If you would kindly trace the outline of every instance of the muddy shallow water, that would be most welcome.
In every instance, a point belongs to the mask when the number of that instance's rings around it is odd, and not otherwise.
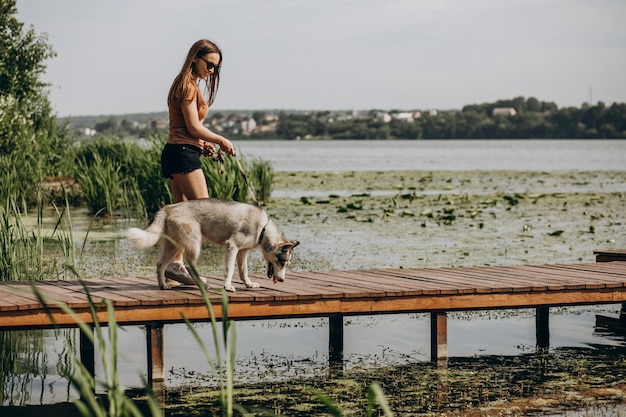
[[[552,411],[598,404],[598,414],[611,415],[624,391],[626,380],[626,338],[595,328],[595,314],[617,316],[620,305],[551,309],[551,351],[535,353],[534,312],[529,310],[452,313],[448,321],[450,363],[444,370],[429,363],[429,323],[427,315],[401,315],[346,318],[343,373],[338,374],[328,366],[328,332],[326,319],[272,320],[238,323],[236,383],[242,387],[236,398],[248,408],[262,407],[288,415],[321,415],[320,402],[309,393],[311,388],[321,389],[357,416],[365,410],[367,384],[379,380],[397,415],[452,414],[486,408],[512,414],[535,410]],[[595,249],[626,249],[626,171],[560,171],[556,172],[484,171],[384,171],[294,172],[277,171],[273,199],[264,206],[288,237],[299,240],[292,271],[347,269],[593,262]],[[182,325],[165,326],[166,383],[169,387],[167,413],[173,415],[194,415],[215,410],[214,378],[190,332]],[[80,272],[87,277],[153,276],[157,248],[140,253],[121,237],[125,227],[146,225],[144,220],[96,220],[78,258]],[[144,333],[140,327],[125,328],[120,339],[122,378],[127,387],[141,386],[139,375],[145,372]],[[51,371],[40,383],[30,383],[29,403],[65,401],[68,395],[66,384]],[[222,249],[206,246],[199,264],[201,274],[222,274]],[[75,212],[74,233],[79,248],[92,219]],[[259,251],[251,254],[250,268],[256,272],[264,271]],[[50,335],[51,358],[64,342]],[[208,325],[197,324],[211,345]]]

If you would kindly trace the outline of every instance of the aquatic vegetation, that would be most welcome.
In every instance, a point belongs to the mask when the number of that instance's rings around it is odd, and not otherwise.
[[[593,261],[593,250],[625,247],[626,237],[622,220],[626,193],[612,190],[626,182],[626,173],[607,172],[595,177],[583,172],[570,174],[550,173],[539,174],[498,172],[446,173],[403,172],[344,174],[276,172],[277,190],[293,187],[294,197],[273,198],[265,204],[272,217],[284,221],[286,232],[307,243],[291,265],[296,272],[316,269],[357,269],[383,267],[424,267],[553,262]],[[284,382],[277,370],[282,366],[307,370],[307,362],[271,355],[255,357],[236,367],[249,366],[265,378],[264,384],[247,384],[245,378],[233,381],[234,399],[246,409],[262,415],[262,410],[296,416],[329,414],[312,390],[323,392],[345,413],[363,414],[367,406],[367,390],[370,382],[378,382],[387,394],[390,408],[398,415],[433,415],[492,410],[512,411],[514,407],[543,407],[556,411],[561,403],[575,409],[581,402],[568,402],[575,396],[600,404],[605,397],[610,407],[613,396],[597,397],[600,388],[603,379],[609,390],[623,390],[624,349],[614,348],[615,359],[601,353],[594,364],[577,360],[594,357],[603,348],[594,346],[576,353],[549,352],[548,361],[554,361],[554,367],[548,366],[541,381],[533,376],[543,359],[527,359],[470,357],[453,359],[446,370],[438,370],[419,360],[407,367],[382,365],[374,358],[340,376],[334,375],[315,356],[310,362],[315,371],[313,377],[304,371]],[[81,264],[108,263],[105,270],[95,270],[97,275],[118,277],[122,274],[153,274],[153,260],[149,255],[137,260],[134,253],[124,254],[124,244],[114,240],[109,246],[95,245],[81,254]],[[195,385],[173,387],[168,393],[168,414],[189,415],[191,409],[220,413],[220,392],[207,376],[207,380],[198,378]],[[198,266],[204,273],[222,274],[221,251],[211,252]],[[251,268],[262,272],[263,261],[251,259]],[[517,204],[511,205],[502,197],[518,195]],[[455,215],[454,223],[445,225],[442,218]],[[559,236],[548,235],[559,230],[564,232]],[[307,196],[319,187],[320,194]],[[116,252],[116,259],[109,258],[109,252]],[[573,393],[570,397],[558,396],[565,392]],[[207,389],[205,397],[201,392],[201,385]],[[524,351],[534,351],[534,346],[528,346]],[[306,205],[299,198],[306,194]],[[421,191],[406,191],[415,186]],[[570,364],[569,353],[576,356]],[[407,187],[398,191],[397,184]],[[174,368],[172,375],[182,371]],[[482,312],[490,317],[494,312]]]

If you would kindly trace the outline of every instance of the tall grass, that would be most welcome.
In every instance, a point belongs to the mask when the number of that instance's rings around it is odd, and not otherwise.
[[[50,236],[46,235],[43,222],[44,217],[42,196],[40,193],[35,227],[29,227],[24,224],[23,220],[26,215],[23,205],[18,204],[15,198],[9,198],[0,209],[0,245],[3,255],[0,259],[0,281],[32,281],[52,277],[61,277],[74,273],[75,255],[69,208],[57,209],[57,222]],[[44,380],[48,369],[46,347],[46,335],[43,330],[31,330],[27,331],[8,331],[0,332],[0,403],[8,402],[12,405],[23,405],[28,399],[28,394],[33,379],[38,377]],[[72,372],[72,365],[66,362],[57,366],[68,372]],[[51,241],[58,249],[51,257],[49,248]],[[68,355],[62,354],[59,359],[66,360]],[[68,341],[73,333],[68,331]]]
[[[2,251],[2,257],[0,257],[0,281],[24,281],[41,279],[43,275],[43,255],[44,247],[41,229],[42,216],[38,214],[38,234],[26,227],[22,221],[22,212],[14,199],[8,199],[4,206],[0,206],[0,247]]]
[[[245,182],[238,169],[237,164],[235,159],[227,156],[224,160],[223,171],[221,166],[218,162],[214,162],[209,158],[201,158],[202,167],[207,181],[207,186],[210,197],[215,198],[245,202],[248,200],[248,191]]]
[[[41,161],[29,155],[18,157],[12,153],[5,155],[0,155],[0,183],[0,203],[5,206],[10,199],[23,210],[35,206],[38,202],[40,189],[39,185],[44,175],[44,171],[41,165]]]
[[[234,373],[236,358],[236,332],[234,322],[228,319],[228,294],[222,289],[221,305],[222,311],[222,333],[220,338],[220,336],[214,311],[204,284],[200,278],[198,273],[194,266],[190,264],[191,272],[201,292],[210,317],[213,338],[216,355],[216,360],[214,360],[199,334],[191,322],[183,315],[186,325],[195,338],[212,370],[217,377],[220,396],[221,411],[223,417],[231,417],[235,408],[234,399]],[[245,408],[239,406],[235,406],[242,414],[246,414]]]
[[[118,162],[107,159],[102,159],[99,154],[95,154],[93,161],[90,166],[83,160],[78,164],[82,167],[77,177],[84,198],[91,214],[101,213],[107,216],[113,216],[120,211],[128,216],[132,212],[138,212],[145,215],[145,203],[137,184],[133,180],[123,176]]]
[[[70,380],[71,384],[80,394],[80,399],[75,402],[77,408],[84,417],[144,417],[139,408],[126,394],[119,380],[118,367],[117,333],[118,327],[112,302],[108,299],[103,301],[107,312],[107,334],[110,345],[107,345],[104,331],[97,314],[101,306],[94,303],[87,286],[82,284],[89,304],[92,324],[88,324],[83,320],[69,307],[65,303],[45,298],[33,285],[33,291],[43,305],[52,302],[67,315],[71,316],[91,344],[98,347],[104,375],[104,379],[97,381],[73,350],[72,363],[77,372],[66,373],[62,375]],[[157,400],[146,384],[148,391],[147,402],[152,416],[162,416]],[[106,393],[104,397],[97,394],[97,389],[103,389]],[[49,317],[54,322],[54,318],[48,309]]]
[[[48,159],[21,154],[0,155],[0,172],[4,172],[0,179],[0,204],[5,204],[11,197],[23,210],[38,205],[39,194],[47,195],[50,202],[59,203],[69,202],[74,206],[84,203],[92,213],[106,216],[149,217],[163,206],[172,202],[169,181],[161,176],[160,156],[166,138],[155,136],[142,143],[123,141],[118,139],[104,138],[86,141],[78,146],[67,149],[53,168],[46,165]],[[201,159],[210,197],[245,202],[249,201],[248,188],[234,158],[226,157],[224,163],[224,173],[220,172],[222,167],[208,158]],[[270,198],[273,179],[273,170],[270,163],[258,159],[250,163],[241,158],[240,162],[248,173],[257,198],[262,201]],[[61,193],[43,185],[47,177],[76,178],[78,185],[73,191],[63,189]]]
[[[44,224],[46,203],[40,192],[39,201],[36,210],[36,225],[27,227],[24,222],[28,217],[28,211],[17,204],[15,198],[11,198],[5,202],[5,206],[0,206],[0,247],[3,255],[0,259],[0,281],[25,281],[51,279],[63,279],[77,277],[78,262],[84,249],[84,245],[77,254],[73,229],[70,203],[66,197],[64,207],[52,203],[56,219],[53,228]],[[86,244],[93,221],[84,237]]]
[[[244,158],[240,158],[239,162],[245,172],[241,173],[236,158],[227,157],[224,160],[223,168],[219,163],[207,158],[202,158],[202,167],[206,177],[210,197],[245,202],[250,202],[249,188],[254,193],[257,200],[264,201],[268,200],[271,194],[274,177],[274,173],[273,168],[270,162],[257,159],[250,162]],[[249,187],[246,182],[246,177],[250,182]]]
[[[164,205],[171,203],[171,193],[169,181],[161,177],[160,155],[165,142],[164,138],[152,137],[146,146],[113,139],[99,139],[83,144],[76,154],[79,162],[75,174],[79,181],[84,199],[92,214],[100,212],[110,216],[120,214],[128,216],[132,213],[144,216],[153,214]],[[248,187],[238,168],[236,158],[225,157],[223,166],[205,157],[201,158],[202,169],[206,177],[209,196],[215,198],[245,202],[249,201]],[[257,199],[264,200],[270,197],[273,178],[273,170],[270,163],[258,160],[249,165],[244,159],[240,160],[246,171],[251,171],[252,187],[256,189]]]
[[[136,213],[145,218],[146,213],[152,210],[156,211],[170,199],[165,182],[155,170],[158,166],[157,154],[152,149],[143,149],[137,144],[110,139],[99,139],[82,145],[78,153],[78,162],[75,174],[80,186],[84,200],[92,214],[99,213],[109,217],[119,214],[129,217]]]
[[[257,199],[263,201],[269,200],[271,196],[274,178],[274,172],[273,167],[270,162],[259,159],[252,160],[251,169],[251,181],[253,182]]]

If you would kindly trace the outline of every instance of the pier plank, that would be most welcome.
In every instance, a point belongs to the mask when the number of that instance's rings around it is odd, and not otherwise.
[[[626,262],[621,261],[620,255],[612,254],[611,261],[593,263],[425,268],[388,268],[369,270],[329,271],[290,271],[285,282],[275,284],[262,274],[252,274],[250,278],[260,283],[260,288],[249,289],[235,277],[236,292],[228,293],[230,317],[241,319],[387,313],[448,311],[470,309],[522,308],[537,306],[613,303],[626,302]],[[198,286],[173,284],[171,290],[160,290],[154,277],[121,277],[113,279],[89,278],[81,281],[0,282],[0,328],[52,326],[46,310],[32,291],[31,285],[35,285],[43,296],[68,304],[83,320],[90,321],[89,304],[82,284],[86,285],[94,302],[98,304],[98,319],[104,322],[108,319],[101,300],[110,300],[115,308],[117,320],[120,324],[181,321],[183,315],[193,320],[206,320],[210,316]],[[223,276],[212,275],[205,278],[209,286],[208,293],[216,317],[221,317]],[[49,302],[58,323],[71,326],[71,321]]]

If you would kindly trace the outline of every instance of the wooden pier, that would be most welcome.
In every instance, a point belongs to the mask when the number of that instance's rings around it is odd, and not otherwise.
[[[498,266],[299,272],[288,272],[286,282],[274,284],[259,274],[251,278],[262,284],[260,289],[246,289],[241,283],[235,293],[229,293],[228,318],[238,320],[304,317],[329,317],[329,358],[333,361],[341,360],[343,343],[343,316],[420,312],[431,313],[431,358],[438,361],[447,358],[447,311],[522,308],[536,308],[537,346],[549,347],[549,307],[554,306],[626,303],[626,250],[596,252],[596,262],[571,264]],[[159,290],[155,277],[146,278],[129,277],[116,279],[83,279],[95,303],[109,299],[115,308],[116,322],[121,325],[146,325],[147,335],[149,380],[157,384],[163,381],[163,324],[183,322],[183,316],[196,321],[210,320],[206,305],[199,289],[192,286],[178,286],[168,291]],[[58,300],[70,307],[85,323],[93,322],[84,288],[79,281],[40,281],[36,282],[0,282],[0,330],[10,330],[53,327],[50,316],[58,326],[75,326],[74,320],[52,303],[43,306],[31,288],[33,284],[47,300]],[[208,277],[209,293],[215,316],[221,318],[221,276]],[[82,338],[81,355],[85,363],[93,362],[93,347],[87,346],[86,338]],[[102,325],[109,321],[103,304],[98,311],[98,320]]]

